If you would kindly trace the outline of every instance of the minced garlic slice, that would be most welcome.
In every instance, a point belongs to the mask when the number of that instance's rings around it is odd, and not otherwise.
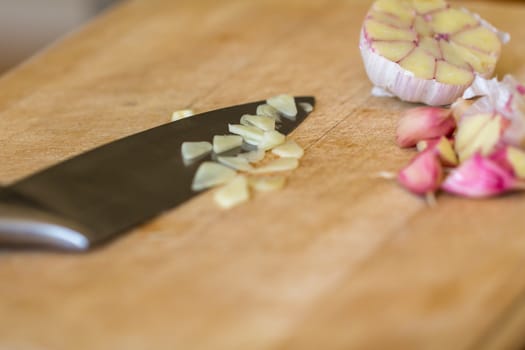
[[[246,114],[241,117],[240,122],[243,125],[256,127],[264,131],[270,131],[275,129],[275,119],[268,117],[265,116],[253,115]]]
[[[173,112],[171,119],[172,122],[175,121],[182,119],[184,119],[190,117],[194,115],[194,111],[190,109],[185,109],[181,110],[178,110]]]
[[[263,104],[258,106],[257,105],[256,114],[259,115],[269,117],[276,120],[276,121],[280,121],[280,115],[278,110],[268,104]]]
[[[250,186],[257,192],[269,192],[279,190],[283,188],[287,179],[283,176],[271,176],[269,177],[264,177],[250,178],[249,181]]]
[[[286,94],[282,94],[270,98],[266,101],[268,105],[272,106],[280,112],[284,116],[288,118],[294,119],[297,114],[297,109],[294,97],[290,95]]]
[[[299,105],[306,113],[309,113],[313,111],[313,107],[310,103],[304,102],[300,102]]]
[[[218,164],[214,162],[203,162],[199,167],[194,177],[192,185],[192,190],[196,191],[200,191],[204,189],[216,186],[224,183],[230,180],[235,177],[236,173],[235,171],[223,165]]]
[[[183,159],[188,160],[197,158],[206,154],[210,153],[212,149],[211,143],[207,142],[183,142],[181,147],[181,151]]]
[[[280,172],[292,170],[297,168],[299,164],[298,158],[280,158],[271,161],[264,165],[251,171],[255,174],[263,174],[267,173]]]
[[[213,149],[214,153],[218,154],[241,146],[243,141],[242,137],[235,135],[216,135],[213,139]]]
[[[272,149],[272,153],[273,153],[281,157],[297,158],[301,158],[304,154],[304,150],[294,141],[292,140],[288,140],[283,144],[276,147]]]
[[[260,149],[258,149],[256,150],[244,153],[241,153],[237,156],[244,158],[249,162],[251,163],[255,163],[261,161],[265,156],[265,151]]]
[[[230,132],[237,135],[241,136],[244,140],[246,142],[253,145],[257,145],[262,139],[265,132],[257,128],[252,126],[248,126],[239,124],[229,124],[228,127]]]
[[[286,136],[282,134],[275,130],[270,131],[264,132],[263,138],[261,140],[258,145],[258,148],[264,150],[268,150],[280,145],[284,143],[286,139]]]
[[[214,200],[220,207],[224,209],[228,209],[247,201],[249,198],[249,192],[248,183],[246,177],[242,175],[238,175],[232,179],[219,189],[215,191],[214,196]]]
[[[244,171],[249,171],[254,170],[252,166],[246,158],[237,156],[233,157],[221,157],[221,156],[217,158],[219,162],[235,170]]]

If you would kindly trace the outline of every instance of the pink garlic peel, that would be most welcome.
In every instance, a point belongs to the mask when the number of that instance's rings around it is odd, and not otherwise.
[[[365,18],[360,37],[360,48],[366,71],[375,87],[372,92],[382,96],[393,95],[410,102],[421,102],[434,106],[450,104],[464,93],[476,76],[491,77],[501,52],[501,45],[509,39],[508,34],[503,34],[478,16],[464,9],[455,8],[443,0],[376,0]]]
[[[517,82],[515,78],[507,74],[502,81],[498,81],[496,78],[489,80],[477,77],[470,88],[466,90],[463,97],[468,98],[483,96],[462,112],[461,119],[465,119],[477,114],[484,113],[496,113],[504,117],[509,120],[511,125],[505,132],[502,139],[507,143],[516,146],[525,146],[525,98],[523,85]]]
[[[451,111],[446,109],[434,107],[417,107],[406,111],[400,119],[396,133],[397,142],[400,147],[413,147],[420,141],[449,135],[455,130],[456,126],[455,120],[452,116]]]
[[[412,192],[419,195],[425,195],[431,193],[433,193],[439,189],[443,176],[443,169],[437,157],[434,152],[424,151],[416,156],[408,165],[399,172],[398,177],[398,181],[403,187]]]
[[[515,190],[522,187],[510,171],[501,166],[497,163],[477,153],[451,172],[442,185],[442,189],[449,193],[471,198],[482,198],[495,196]]]

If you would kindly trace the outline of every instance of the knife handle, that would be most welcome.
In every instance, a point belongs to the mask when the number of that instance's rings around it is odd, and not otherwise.
[[[0,246],[32,246],[56,248],[79,251],[86,250],[89,246],[89,242],[84,233],[86,229],[75,223],[55,214],[51,211],[46,209],[24,196],[6,187],[0,187]]]

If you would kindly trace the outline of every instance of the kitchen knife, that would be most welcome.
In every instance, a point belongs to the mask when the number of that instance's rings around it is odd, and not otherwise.
[[[266,102],[259,101],[208,112],[156,127],[118,140],[91,150],[27,177],[0,190],[0,246],[28,246],[49,247],[77,251],[85,250],[104,242],[161,213],[180,204],[198,194],[191,190],[191,184],[196,170],[201,162],[212,158],[213,154],[186,165],[181,156],[181,144],[186,141],[211,141],[214,135],[228,134],[228,123],[237,124],[243,114],[255,114],[257,106]],[[299,105],[296,119],[281,118],[281,123],[277,123],[277,131],[289,135],[309,114]],[[315,105],[314,97],[295,97],[296,105],[303,102]]]

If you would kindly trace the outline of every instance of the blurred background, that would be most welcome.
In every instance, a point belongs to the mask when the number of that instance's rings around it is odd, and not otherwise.
[[[37,51],[83,23],[107,7],[117,2],[119,0],[0,0],[0,74],[30,56]]]

